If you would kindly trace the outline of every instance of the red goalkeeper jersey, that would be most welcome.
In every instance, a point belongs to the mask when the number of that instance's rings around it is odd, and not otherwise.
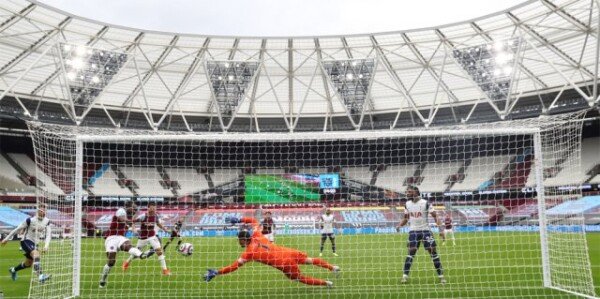
[[[251,238],[251,243],[247,246],[245,250],[237,261],[231,265],[223,268],[218,272],[222,274],[228,273],[237,270],[240,266],[249,261],[254,261],[269,265],[277,268],[281,268],[292,265],[303,263],[307,256],[306,254],[297,250],[276,245],[272,243],[262,234],[260,224],[256,219],[250,218],[241,218],[242,223],[251,224],[254,231]]]

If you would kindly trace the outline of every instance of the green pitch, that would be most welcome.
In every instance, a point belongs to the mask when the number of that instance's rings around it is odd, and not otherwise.
[[[304,274],[335,281],[334,289],[306,286],[289,280],[280,272],[262,264],[252,263],[245,265],[238,271],[225,276],[219,276],[209,283],[202,281],[201,276],[208,268],[217,268],[230,264],[239,256],[241,249],[234,238],[198,238],[185,240],[194,244],[196,252],[190,258],[176,254],[174,245],[168,248],[167,261],[174,275],[168,277],[162,276],[156,256],[144,261],[135,260],[127,273],[121,270],[121,263],[126,257],[124,253],[119,253],[117,264],[112,270],[106,290],[97,287],[101,269],[105,262],[103,239],[86,239],[82,246],[84,253],[82,277],[82,298],[98,297],[111,298],[205,297],[216,298],[438,298],[473,298],[532,297],[570,298],[566,294],[540,287],[541,280],[538,235],[529,233],[457,233],[457,247],[447,244],[439,247],[448,282],[445,286],[439,285],[429,256],[421,248],[413,265],[409,285],[399,285],[406,251],[405,246],[407,235],[365,235],[337,236],[339,257],[333,257],[328,249],[323,258],[342,268],[342,274],[337,278],[325,270],[311,266],[301,266]],[[31,275],[30,269],[19,272],[19,279],[14,283],[10,278],[7,269],[21,261],[22,256],[18,250],[18,242],[11,242],[6,246],[0,248],[0,289],[6,298],[27,297]],[[305,251],[312,257],[318,256],[319,236],[278,236],[276,243]],[[600,293],[600,234],[587,235],[597,294]],[[69,283],[59,284],[59,279],[55,279],[46,287],[69,288]]]

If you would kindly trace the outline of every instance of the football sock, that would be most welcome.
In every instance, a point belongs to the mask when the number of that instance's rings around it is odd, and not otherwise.
[[[405,260],[403,273],[406,275],[409,275],[410,269],[412,265],[415,254],[411,252],[406,258]]]
[[[439,255],[436,253],[432,253],[431,256],[433,262],[437,272],[438,276],[439,276],[443,275],[443,271],[441,261]]]
[[[103,268],[101,279],[101,282],[106,282],[106,280],[108,276],[111,269],[112,268],[108,265],[105,265]]]
[[[27,268],[30,266],[25,266],[24,263],[20,263],[20,264],[14,267],[14,271],[16,272]]]
[[[163,270],[167,269],[166,261],[165,258],[164,254],[159,256],[158,255],[158,259]]]
[[[40,259],[41,258],[38,257],[34,258],[33,266],[34,270],[37,274],[41,274],[42,273],[41,270]]]

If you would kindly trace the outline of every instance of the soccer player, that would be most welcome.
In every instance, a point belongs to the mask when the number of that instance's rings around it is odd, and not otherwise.
[[[274,232],[275,226],[274,222],[272,218],[272,214],[270,211],[266,211],[268,212],[265,212],[265,216],[261,224],[262,232],[262,233],[272,244],[274,241]]]
[[[419,189],[413,185],[407,187],[406,195],[408,199],[406,203],[406,210],[403,218],[398,227],[399,228],[409,223],[409,237],[407,245],[408,249],[408,254],[405,261],[403,275],[401,282],[407,284],[410,271],[414,258],[421,243],[423,243],[425,249],[429,252],[441,283],[445,285],[446,281],[443,275],[443,270],[440,258],[437,253],[435,240],[429,227],[428,219],[428,215],[432,216],[440,230],[440,235],[443,235],[443,228],[432,206],[425,200],[421,198]]]
[[[43,254],[48,251],[51,238],[51,228],[49,219],[45,217],[46,213],[45,205],[39,205],[36,216],[28,218],[7,235],[0,243],[3,247],[16,234],[22,234],[20,244],[21,248],[24,252],[25,260],[16,266],[9,269],[10,274],[13,281],[17,280],[17,272],[30,267],[33,265],[34,271],[38,277],[38,282],[43,283],[50,279],[51,275],[44,274],[42,271],[40,261],[40,253],[39,246],[43,239],[44,242],[44,247],[40,249]]]
[[[140,223],[140,227],[137,249],[141,250],[148,244],[152,247],[152,251],[156,253],[161,266],[163,275],[171,275],[171,271],[167,267],[165,257],[163,254],[162,247],[160,241],[156,235],[156,226],[166,232],[166,228],[161,224],[156,210],[157,208],[155,201],[148,204],[148,209],[147,213],[136,218],[134,221]],[[132,253],[129,258],[125,260],[122,266],[123,270],[127,270],[129,267],[131,262],[136,256]]]
[[[105,249],[107,258],[107,262],[103,268],[101,279],[99,284],[100,288],[104,288],[106,285],[108,276],[112,268],[116,262],[116,255],[118,251],[123,251],[142,259],[146,258],[139,249],[133,247],[129,239],[126,238],[125,235],[130,225],[133,225],[131,220],[135,212],[135,205],[132,201],[128,201],[125,208],[119,208],[112,217],[110,227],[106,232]]]
[[[175,223],[175,227],[172,229],[170,238],[169,239],[163,247],[163,251],[166,251],[167,248],[170,244],[175,238],[178,238],[177,247],[178,249],[182,241],[182,238],[180,233],[182,228],[183,224],[181,220],[179,220]]]
[[[242,230],[238,233],[238,242],[245,250],[239,258],[232,264],[219,270],[209,269],[204,276],[205,281],[209,282],[218,275],[222,275],[233,272],[246,263],[253,261],[259,262],[275,268],[281,271],[290,279],[309,285],[333,287],[333,282],[302,275],[299,268],[299,264],[310,264],[327,269],[337,274],[341,269],[337,266],[332,265],[321,259],[308,257],[306,254],[297,250],[276,245],[270,242],[262,233],[259,222],[253,218],[242,218],[241,220],[236,218],[228,218],[227,221],[233,224],[241,222],[252,226],[252,231]]]
[[[453,228],[452,219],[449,213],[447,214],[446,215],[444,221],[444,234],[442,235],[443,241],[442,245],[445,245],[446,237],[447,236],[450,234],[452,241],[454,247],[456,245],[455,240],[455,238]]]
[[[334,216],[328,207],[323,215],[320,216],[319,221],[320,226],[321,230],[321,236],[320,251],[319,256],[322,257],[325,243],[328,237],[332,245],[332,249],[333,255],[337,257],[338,255],[336,252],[335,236],[334,229],[335,220]]]

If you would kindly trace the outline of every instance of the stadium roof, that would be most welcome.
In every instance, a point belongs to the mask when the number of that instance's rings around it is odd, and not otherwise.
[[[434,123],[438,110],[449,109],[457,122],[469,120],[477,109],[487,107],[503,119],[510,116],[519,99],[572,89],[591,105],[597,102],[598,54],[599,18],[598,1],[578,0],[532,0],[498,13],[467,21],[433,28],[358,35],[297,37],[229,37],[166,33],[127,28],[78,17],[34,1],[5,0],[0,2],[0,105],[5,94],[20,102],[39,101],[61,105],[74,122],[81,123],[89,111],[103,111],[108,117],[124,111],[144,114],[149,127],[159,127],[172,116],[182,119],[193,117],[219,116],[225,126],[232,119],[276,118],[282,120],[290,131],[302,118],[317,117],[323,118],[346,117],[358,126],[364,117],[391,113],[396,121],[413,118],[426,125]],[[88,56],[109,53],[126,57],[121,64],[117,63],[110,74],[85,69],[87,75],[102,75],[108,78],[97,86],[92,96],[86,89],[88,102],[74,104],[74,95],[84,94],[72,81],[75,76],[69,55],[75,55],[65,49],[86,46]],[[508,60],[509,65],[489,68],[490,54],[493,61]],[[559,106],[554,100],[549,104],[540,100],[546,112]],[[500,42],[508,49],[497,57],[496,47]],[[25,104],[28,114],[34,115],[36,110]],[[470,55],[474,52],[485,51],[485,56]],[[350,63],[361,68],[348,71]],[[244,61],[250,66],[233,67]]]

